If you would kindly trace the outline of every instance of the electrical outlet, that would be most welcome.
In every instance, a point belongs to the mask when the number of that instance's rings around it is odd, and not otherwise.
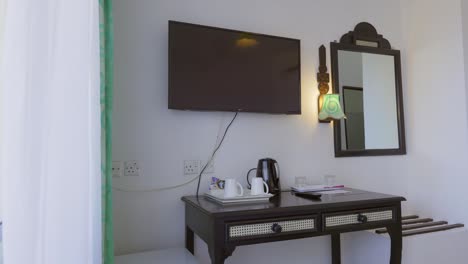
[[[123,173],[123,163],[120,161],[113,161],[112,164],[112,176],[115,177],[121,177]]]
[[[212,160],[207,166],[203,173],[206,174],[210,174],[215,172],[214,164],[214,160]],[[205,166],[206,162],[205,160],[205,162],[200,166]],[[201,167],[202,170],[203,167]]]
[[[184,163],[184,175],[189,175],[198,174],[200,171],[200,161],[198,160],[185,160]]]
[[[124,175],[127,176],[139,176],[140,170],[140,165],[138,161],[126,161],[125,164],[124,171]]]

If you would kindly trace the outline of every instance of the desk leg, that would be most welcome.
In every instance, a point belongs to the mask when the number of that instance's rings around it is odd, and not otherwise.
[[[340,234],[338,233],[334,233],[331,235],[332,251],[332,264],[341,264],[341,245]]]
[[[226,258],[224,255],[224,254],[223,250],[219,249],[220,248],[216,248],[214,249],[209,251],[211,260],[211,264],[224,264],[224,262]]]
[[[216,247],[216,245],[213,249],[209,249],[209,254],[211,259],[211,263],[214,264],[224,264],[225,259],[227,258],[224,253],[224,249],[220,247]]]
[[[211,259],[211,263],[214,264],[224,264],[225,260],[229,257],[231,256],[235,249],[235,247],[225,247],[217,245],[213,245],[215,246],[209,248],[209,254]]]
[[[387,229],[391,239],[391,251],[390,264],[401,264],[402,254],[402,226],[400,222],[399,224],[395,224],[387,227]]]
[[[194,254],[194,234],[193,230],[191,230],[187,225],[186,227],[186,235],[185,242],[186,248],[193,256]]]

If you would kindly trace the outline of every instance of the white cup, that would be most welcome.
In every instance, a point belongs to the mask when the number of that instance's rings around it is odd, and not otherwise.
[[[224,193],[224,198],[232,198],[236,197],[243,196],[244,191],[242,185],[234,179],[227,179],[225,180]]]
[[[258,195],[267,194],[269,193],[269,189],[267,184],[266,183],[263,179],[259,177],[256,177],[252,179],[251,188],[251,195]],[[265,191],[266,188],[266,193]]]

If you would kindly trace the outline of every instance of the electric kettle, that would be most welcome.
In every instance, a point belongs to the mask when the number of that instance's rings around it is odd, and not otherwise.
[[[280,183],[280,172],[278,163],[276,160],[269,158],[264,158],[266,159],[261,159],[258,161],[257,172],[256,177],[260,177],[261,178],[265,181],[269,188],[271,194],[277,194],[281,192]]]

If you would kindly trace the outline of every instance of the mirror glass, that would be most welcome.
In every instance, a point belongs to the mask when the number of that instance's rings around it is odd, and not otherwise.
[[[338,50],[338,88],[343,109],[347,118],[340,121],[340,126],[341,150],[399,149],[399,142],[397,92],[395,68],[395,56],[391,55],[378,54],[344,50]]]

